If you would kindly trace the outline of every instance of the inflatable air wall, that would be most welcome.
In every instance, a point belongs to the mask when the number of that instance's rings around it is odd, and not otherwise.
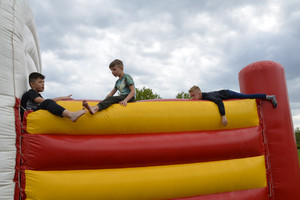
[[[226,127],[222,126],[218,108],[213,102],[205,101],[183,100],[142,101],[128,104],[127,108],[116,104],[94,115],[87,113],[75,123],[63,118],[55,116],[44,110],[26,112],[23,124],[23,132],[18,134],[21,138],[20,153],[19,194],[20,199],[37,200],[51,200],[55,199],[72,200],[96,200],[100,199],[141,200],[183,199],[192,200],[265,200],[269,199],[284,200],[295,200],[300,198],[300,186],[299,165],[283,68],[280,64],[268,60],[247,65],[240,73],[239,78],[242,92],[276,94],[279,106],[275,109],[270,102],[263,100],[228,100],[224,102],[229,123]],[[60,104],[70,110],[82,109],[81,101],[61,101]],[[95,105],[95,100],[88,103]]]
[[[224,101],[229,123],[225,128],[220,123],[220,116],[216,105],[207,101],[178,100],[148,101],[129,103],[127,107],[116,105],[94,115],[86,114],[75,123],[63,118],[54,116],[46,111],[27,112],[22,125],[20,121],[18,99],[29,87],[27,78],[29,73],[36,71],[41,72],[40,53],[33,16],[26,0],[0,0],[0,66],[1,70],[0,79],[0,199],[7,200],[77,200],[120,199],[141,200],[145,199],[228,200],[272,199],[279,200],[300,200],[299,166],[283,67],[278,63],[267,61],[250,64],[240,72],[239,77],[241,92],[248,93],[261,93],[276,94],[279,106],[274,110],[271,103],[263,100],[232,100]],[[70,110],[77,110],[81,108],[81,101],[61,101],[60,104]],[[95,105],[96,101],[89,102]]]
[[[20,98],[23,93],[28,89],[28,82],[27,80],[28,74],[34,71],[41,71],[41,65],[39,45],[36,33],[36,29],[33,15],[27,0],[1,0],[0,3],[0,82],[0,200],[12,200],[14,195],[15,187],[14,181],[16,153],[16,134],[14,106],[16,97]]]

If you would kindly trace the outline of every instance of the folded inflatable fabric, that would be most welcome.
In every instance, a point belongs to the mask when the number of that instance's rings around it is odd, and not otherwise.
[[[130,103],[125,107],[115,104],[107,109],[92,115],[88,113],[81,117],[74,123],[67,119],[56,116],[45,110],[40,110],[29,113],[27,117],[24,121],[24,126],[25,132],[33,134],[76,134],[80,135],[85,134],[128,134],[145,133],[178,132],[208,130],[233,129],[252,127],[259,125],[259,119],[257,109],[256,100],[238,100],[224,101],[226,111],[226,115],[229,123],[226,127],[222,126],[220,116],[217,105],[212,102],[206,101],[150,101]],[[73,111],[82,109],[81,101],[62,101],[58,103],[67,109]],[[92,105],[96,105],[98,102],[88,102]]]
[[[30,170],[77,170],[94,169],[117,168],[139,167],[165,165],[170,165],[186,163],[207,162],[260,156],[265,154],[262,132],[260,127],[252,127],[248,128],[229,130],[204,131],[190,132],[133,134],[97,135],[56,135],[34,134],[23,134],[22,141],[23,165],[23,169]]]
[[[114,199],[131,200],[168,199],[226,192],[235,191],[248,190],[267,187],[265,160],[264,156],[257,157],[212,162],[148,167],[93,170],[49,171],[25,171],[26,177],[26,186],[25,191],[28,199],[34,199],[38,197],[43,200],[64,199],[88,199]]]
[[[217,105],[208,101],[177,100],[161,101],[146,101],[130,103],[125,107],[116,104],[94,115],[87,113],[80,118],[74,123],[68,119],[56,116],[45,110],[26,113],[24,120],[24,130],[22,145],[22,158],[21,187],[24,195],[29,199],[81,199],[93,200],[98,199],[151,199],[155,200],[191,197],[199,198],[204,195],[217,195],[221,193],[234,192],[236,197],[247,197],[255,195],[261,199],[265,196],[267,189],[266,171],[264,149],[256,100],[239,100],[224,101],[227,116],[229,123],[226,127],[222,126],[220,116]],[[82,109],[81,101],[62,101],[58,103],[67,109],[73,111]],[[96,101],[89,101],[89,105],[97,105]]]

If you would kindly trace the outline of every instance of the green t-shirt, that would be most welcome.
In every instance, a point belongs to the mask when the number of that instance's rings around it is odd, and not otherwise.
[[[132,78],[129,74],[124,74],[122,78],[117,80],[115,84],[115,88],[120,91],[120,95],[128,95],[130,93],[130,89],[129,87],[130,85],[134,85],[134,82]]]

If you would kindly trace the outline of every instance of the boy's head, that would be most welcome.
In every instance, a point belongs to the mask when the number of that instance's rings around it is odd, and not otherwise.
[[[118,67],[122,68],[123,70],[123,62],[121,60],[117,59],[116,59],[110,63],[109,67],[110,69],[117,66]]]
[[[29,75],[29,84],[32,89],[38,92],[43,92],[44,90],[44,82],[45,76],[37,72],[34,72]]]
[[[201,90],[198,86],[195,86],[191,87],[189,91],[191,98],[195,100],[198,99],[196,100],[201,100],[202,98],[202,94]]]
[[[116,76],[120,77],[123,73],[123,62],[121,60],[117,59],[113,61],[112,61],[109,66],[110,70],[111,70],[113,75],[116,77]]]

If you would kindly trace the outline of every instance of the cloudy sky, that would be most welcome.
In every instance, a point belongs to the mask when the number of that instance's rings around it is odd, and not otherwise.
[[[151,0],[49,0],[29,0],[36,21],[41,53],[43,72],[46,76],[46,90],[43,97],[54,97],[72,94],[75,99],[103,99],[112,89],[116,80],[109,70],[108,66],[111,61],[117,58],[123,60],[125,67],[125,72],[132,76],[137,88],[150,88],[163,98],[175,98],[177,93],[188,90],[192,85],[199,85],[203,91],[210,91],[227,88],[239,91],[238,80],[238,73],[245,66],[256,61],[267,60],[275,61],[283,65],[285,69],[293,118],[295,127],[300,127],[300,44],[300,0],[294,0]]]

